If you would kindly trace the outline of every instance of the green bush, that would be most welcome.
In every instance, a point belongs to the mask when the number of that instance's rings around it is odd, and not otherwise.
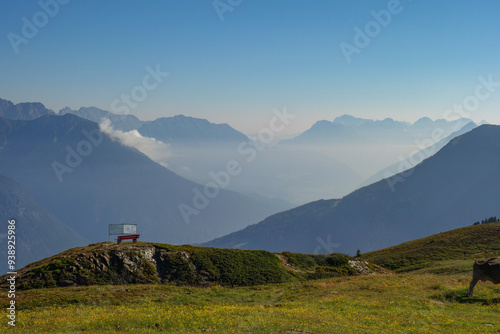
[[[153,244],[156,249],[153,253],[154,263],[146,258],[139,245],[132,248],[109,249],[99,249],[98,244],[91,249],[86,249],[85,255],[80,249],[68,251],[69,255],[64,255],[57,258],[48,259],[45,263],[27,272],[19,282],[19,286],[23,289],[79,285],[84,286],[110,284],[145,284],[168,283],[203,286],[214,284],[225,286],[248,286],[281,283],[299,280],[331,277],[354,274],[354,270],[347,264],[350,258],[344,254],[312,255],[297,254],[286,252],[278,256],[266,251],[210,248]],[[280,264],[283,256],[291,267]],[[151,243],[143,246],[151,247]]]
[[[198,272],[202,271],[206,273],[219,284],[227,286],[244,286],[286,282],[291,280],[290,274],[280,266],[280,262],[278,258],[270,252],[264,251],[249,251],[228,249],[206,248],[194,250],[192,254],[192,260]]]

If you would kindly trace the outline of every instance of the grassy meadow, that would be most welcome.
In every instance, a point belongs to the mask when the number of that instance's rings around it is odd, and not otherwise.
[[[117,285],[39,289],[21,291],[16,294],[17,312],[17,327],[8,329],[5,318],[0,325],[0,332],[25,333],[157,333],[381,333],[500,333],[500,287],[489,283],[478,283],[473,299],[465,297],[471,274],[460,272],[465,263],[451,263],[452,267],[459,268],[457,273],[406,273],[387,275],[343,277],[304,282],[233,288],[220,286],[201,288],[170,285]],[[7,298],[1,297],[2,308],[6,308]]]
[[[72,286],[22,290],[16,292],[17,326],[8,328],[6,316],[0,324],[0,332],[27,333],[271,333],[500,333],[500,285],[481,282],[476,286],[473,298],[466,297],[474,260],[499,255],[500,222],[466,227],[409,242],[382,250],[361,255],[361,259],[392,269],[394,274],[370,275],[352,275],[346,266],[347,257],[333,254],[326,256],[312,256],[288,253],[279,254],[289,268],[299,279],[273,280],[281,277],[280,260],[270,253],[159,245],[173,252],[166,254],[178,260],[176,251],[189,252],[191,262],[211,273],[216,280],[204,286],[188,284],[196,281],[194,274],[188,270],[184,262],[169,261],[170,270],[177,273],[177,280],[158,284],[153,280],[147,284],[123,284],[118,281],[111,285]],[[80,254],[80,249],[75,249],[33,265],[32,272],[42,271],[43,275],[58,278],[62,271],[57,265],[62,255]],[[8,301],[6,293],[0,297],[0,306],[6,311]],[[106,245],[93,245],[98,251]],[[23,276],[31,277],[29,267]]]
[[[396,272],[413,272],[421,270],[426,271],[430,270],[436,272],[464,271],[464,268],[457,267],[461,260],[471,260],[463,262],[467,268],[466,270],[470,270],[471,263],[477,259],[486,259],[500,255],[500,222],[491,223],[469,226],[433,235],[423,238],[403,243],[399,245],[363,254],[362,259],[382,266]]]

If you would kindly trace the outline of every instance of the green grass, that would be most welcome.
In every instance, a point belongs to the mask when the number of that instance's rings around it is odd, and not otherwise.
[[[18,271],[18,290],[72,286],[142,284],[173,283],[179,285],[204,286],[217,285],[234,287],[280,283],[323,278],[353,275],[359,273],[349,265],[350,257],[342,254],[316,255],[308,255],[289,253],[275,254],[266,251],[211,248],[188,246],[176,246],[165,244],[154,244],[140,242],[136,244],[129,243],[117,244],[108,242],[70,249],[59,254],[30,265]],[[373,266],[374,271],[379,270]]]
[[[141,261],[140,247],[151,247],[151,244],[141,243],[135,246],[91,245],[83,249],[88,254],[101,248],[124,251],[138,261],[142,277],[162,277],[162,284],[138,284],[118,285],[117,277],[123,268],[118,268],[111,278],[114,285],[104,285],[105,281],[97,280],[97,285],[69,287],[53,287],[55,279],[72,274],[64,269],[75,265],[72,258],[82,254],[82,249],[73,249],[30,266],[22,274],[39,277],[45,288],[16,291],[17,326],[8,331],[22,333],[157,333],[379,333],[500,333],[500,286],[481,282],[476,286],[474,298],[466,297],[474,259],[499,255],[500,222],[468,227],[436,235],[375,252],[364,254],[361,258],[393,269],[400,273],[383,275],[351,276],[353,269],[348,265],[350,258],[341,254],[320,255],[316,256],[290,253],[274,254],[262,251],[249,251],[154,244],[157,250],[165,250],[156,254],[164,257],[162,266],[155,267]],[[82,261],[79,265],[85,275],[92,275],[92,270]],[[5,293],[0,298],[0,306],[5,310],[9,301]],[[7,331],[7,321],[0,322],[0,332]],[[157,272],[158,268],[166,271],[166,277]],[[101,274],[88,279],[107,278]],[[211,284],[198,284],[201,278]]]
[[[466,227],[434,235],[377,251],[368,253],[362,255],[361,259],[380,265],[388,269],[398,272],[406,272],[418,270],[426,270],[433,267],[443,268],[442,264],[448,261],[468,261],[461,264],[457,262],[458,268],[448,268],[453,271],[463,271],[461,266],[465,263],[472,267],[473,260],[495,256],[500,256],[500,222]]]
[[[17,315],[17,327],[8,331],[22,333],[51,332],[58,333],[114,333],[118,332],[131,333],[286,333],[498,333],[500,329],[500,287],[487,283],[478,283],[474,298],[465,297],[471,274],[411,274],[342,277],[311,281],[235,288],[216,286],[206,288],[169,285],[115,285],[38,289],[22,291],[16,295]],[[5,310],[8,300],[2,296],[0,306]],[[7,325],[5,320],[0,323],[0,331],[5,332]]]

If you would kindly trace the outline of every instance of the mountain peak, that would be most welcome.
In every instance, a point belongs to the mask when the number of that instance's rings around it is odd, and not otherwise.
[[[109,223],[132,222],[140,224],[141,236],[154,241],[162,238],[167,242],[178,243],[201,242],[244,227],[276,211],[274,204],[251,198],[220,188],[217,198],[210,198],[210,205],[206,210],[193,213],[180,210],[181,205],[195,212],[198,187],[205,194],[203,186],[183,178],[155,162],[139,151],[123,145],[100,131],[98,124],[71,114],[62,116],[48,115],[32,121],[13,121],[0,118],[0,161],[9,161],[0,165],[0,173],[21,183],[36,201],[83,236],[94,242],[108,236],[102,233]],[[3,205],[0,201],[0,216]]]
[[[264,249],[277,252],[285,250],[306,253],[317,252],[330,253],[334,251],[354,254],[357,248],[367,251],[375,250],[403,242],[463,226],[487,215],[498,215],[498,199],[500,195],[500,139],[500,126],[492,125],[482,125],[452,140],[434,155],[418,163],[415,167],[357,190],[337,201],[333,200],[313,203],[274,215],[259,223],[205,244],[214,247],[234,247],[241,244],[246,249]]]
[[[248,138],[242,133],[234,129],[227,124],[218,124],[212,123],[205,119],[182,115],[175,115],[175,116],[159,118],[153,121],[146,122],[138,131],[145,137],[152,137],[165,143],[208,142],[237,142],[248,141]]]
[[[68,107],[63,108],[59,111],[59,115],[73,114],[77,116],[97,123],[101,123],[103,119],[109,119],[114,129],[124,131],[128,131],[136,129],[140,127],[143,122],[139,120],[136,116],[132,115],[121,115],[115,114],[105,110],[93,106],[91,107],[80,107],[79,110],[72,110]]]
[[[64,115],[72,112],[72,111],[67,105],[66,107],[60,110],[58,114],[60,115]]]
[[[414,125],[427,125],[432,123],[434,121],[428,117],[423,117],[419,119],[412,125],[416,126]]]
[[[56,114],[51,110],[46,108],[42,103],[38,102],[29,102],[21,103],[14,105],[11,101],[0,99],[0,117],[4,117],[11,120],[32,120],[40,117],[46,115],[51,115]]]
[[[345,126],[353,126],[358,127],[367,123],[368,122],[373,122],[373,120],[364,119],[353,116],[351,115],[346,114],[339,116],[334,119],[333,123],[337,124],[341,124]]]

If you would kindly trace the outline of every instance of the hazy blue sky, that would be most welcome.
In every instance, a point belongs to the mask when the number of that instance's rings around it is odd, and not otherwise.
[[[423,116],[443,118],[445,111],[456,103],[470,102],[470,117],[478,122],[483,119],[500,124],[500,86],[490,87],[493,91],[486,99],[487,87],[479,89],[481,99],[474,99],[480,76],[500,82],[500,4],[497,0],[461,1],[401,0],[398,5],[393,1],[318,0],[314,1],[296,0],[222,0],[214,2],[221,8],[224,4],[232,8],[219,15],[212,0],[156,1],[72,1],[60,5],[56,14],[53,0],[44,0],[47,15],[38,1],[0,0],[0,97],[17,102],[39,101],[56,111],[64,107],[96,106],[108,110],[124,105],[120,99],[123,94],[148,92],[130,112],[145,120],[181,114],[204,118],[217,123],[227,123],[245,133],[255,132],[268,123],[274,109],[286,108],[296,116],[286,132],[304,131],[319,119],[331,120],[342,114],[381,119],[386,117],[413,122]],[[151,91],[144,90],[143,78],[158,66],[170,75],[157,85],[151,77],[145,82]],[[358,48],[348,63],[340,47],[342,42]],[[355,40],[357,26],[362,31],[370,29],[371,41]],[[382,24],[376,23],[372,13],[392,9],[390,21],[381,13]],[[29,29],[30,24],[38,25],[36,33]]]

